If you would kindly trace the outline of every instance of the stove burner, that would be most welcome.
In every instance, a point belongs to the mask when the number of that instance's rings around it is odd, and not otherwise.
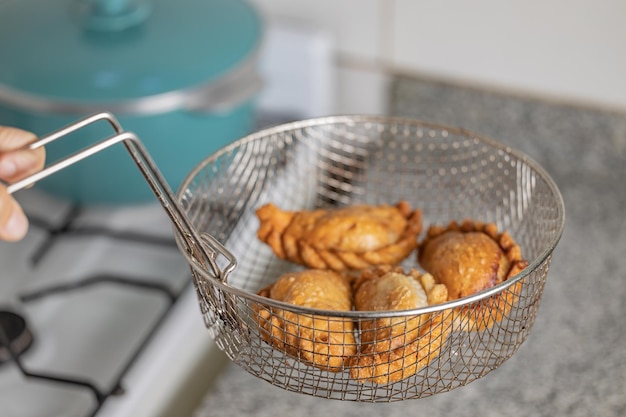
[[[8,311],[0,311],[0,364],[10,360],[26,352],[33,342],[33,338],[31,333],[27,327],[25,319],[21,316],[15,313]]]

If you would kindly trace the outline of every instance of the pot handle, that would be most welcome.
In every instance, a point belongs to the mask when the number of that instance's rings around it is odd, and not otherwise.
[[[228,74],[223,76],[217,81],[195,89],[187,91],[185,97],[185,102],[183,106],[188,111],[202,114],[215,113],[227,113],[231,111],[252,98],[261,90],[264,84],[263,79],[258,75],[256,66],[257,58],[253,57]]]
[[[198,234],[185,213],[176,200],[175,196],[145,147],[141,141],[134,133],[124,131],[118,120],[110,113],[104,112],[88,116],[37,140],[26,146],[31,149],[40,148],[87,126],[102,120],[109,122],[116,134],[49,165],[32,175],[7,185],[8,194],[12,194],[78,162],[119,143],[123,144],[172,222],[186,247],[186,253],[188,260],[198,264],[205,270],[209,267],[214,276],[226,283],[228,276],[236,267],[236,258],[216,239],[207,233]],[[228,263],[222,269],[218,264],[218,255],[222,255]]]

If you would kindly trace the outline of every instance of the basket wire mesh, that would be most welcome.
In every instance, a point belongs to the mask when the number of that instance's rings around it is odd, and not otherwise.
[[[88,117],[28,145],[35,149],[101,119],[109,122],[116,134],[35,174],[7,186],[10,194],[115,144],[123,143],[174,224],[176,241],[189,262],[203,318],[212,337],[232,361],[256,377],[287,390],[324,398],[368,402],[387,402],[426,397],[468,384],[497,368],[515,353],[528,336],[537,315],[552,256],[564,228],[565,213],[561,193],[544,169],[522,153],[467,131],[406,119],[366,116],[339,116],[292,123],[258,132],[225,147],[202,162],[188,176],[175,196],[136,135],[124,130],[113,116],[105,112]],[[339,207],[357,204],[394,204],[402,200],[421,210],[425,227],[469,218],[495,225],[515,238],[529,264],[521,273],[490,289],[458,300],[407,311],[332,311],[301,307],[263,297],[257,294],[284,273],[303,269],[274,255],[269,247],[255,237],[259,224],[255,211],[270,202],[286,211]],[[406,271],[421,268],[414,253],[399,265]],[[367,347],[376,342],[379,348],[373,355]]]
[[[390,401],[420,398],[457,388],[491,372],[513,355],[528,336],[538,310],[553,251],[561,235],[564,223],[564,207],[559,191],[546,172],[524,154],[466,131],[410,120],[375,117],[334,117],[300,122],[269,129],[240,140],[207,159],[188,176],[179,193],[180,202],[196,230],[210,234],[225,245],[238,261],[238,267],[224,282],[207,278],[206,271],[193,268],[204,319],[218,345],[235,363],[257,377],[288,390],[326,398],[369,402]],[[302,268],[277,258],[255,235],[259,225],[254,211],[269,201],[286,210],[340,207],[355,204],[388,204],[403,200],[422,210],[425,226],[470,218],[496,224],[499,230],[510,232],[531,264],[522,273],[496,287],[472,297],[424,309],[399,312],[324,311],[308,309],[258,297],[256,293],[284,273]],[[377,319],[375,328],[383,334],[386,326],[401,326],[419,333],[422,344],[417,353],[408,351],[386,369],[384,355],[377,371],[383,376],[378,382],[355,380],[347,366],[337,371],[314,365],[320,342],[330,345],[332,341],[308,340],[317,329],[342,327],[346,319],[354,324],[354,346],[345,349],[360,354],[361,327]],[[395,381],[384,378],[399,369],[410,369],[408,376]],[[421,269],[413,255],[400,265],[406,269]],[[259,312],[270,311],[275,321],[267,324],[267,315]],[[264,327],[279,326],[278,332],[268,332]]]

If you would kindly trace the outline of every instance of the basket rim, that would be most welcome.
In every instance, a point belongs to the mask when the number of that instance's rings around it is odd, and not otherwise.
[[[539,267],[552,253],[561,239],[564,230],[566,217],[564,200],[560,190],[551,176],[539,163],[525,153],[502,143],[490,137],[465,128],[425,121],[416,118],[378,115],[347,114],[312,118],[290,122],[259,130],[243,137],[219,149],[196,165],[184,179],[176,194],[177,202],[181,204],[189,186],[199,172],[222,156],[246,144],[272,135],[300,129],[324,125],[339,124],[376,123],[389,125],[394,124],[442,130],[461,136],[465,136],[506,152],[531,167],[547,185],[555,198],[559,222],[556,232],[544,250],[528,263],[527,267],[514,276],[493,287],[462,298],[443,303],[415,309],[394,311],[326,310],[299,306],[267,298],[230,285],[214,276],[210,267],[200,264],[185,248],[184,238],[175,230],[175,241],[190,265],[208,284],[217,286],[221,290],[244,298],[266,307],[273,307],[302,314],[307,314],[340,318],[367,319],[401,317],[433,313],[467,306],[500,293],[522,280]]]

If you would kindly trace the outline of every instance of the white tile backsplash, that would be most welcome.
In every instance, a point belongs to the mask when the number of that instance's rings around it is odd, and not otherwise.
[[[395,72],[427,76],[432,78],[510,90],[532,95],[626,110],[626,26],[623,22],[626,11],[626,2],[619,0],[551,0],[543,2],[503,2],[499,0],[476,0],[469,2],[462,0],[251,0],[265,15],[314,26],[328,32],[333,39],[337,66],[342,71],[337,88],[340,104],[338,109],[381,109],[385,104],[372,105],[370,100],[387,99],[379,90]],[[360,70],[346,64],[355,58],[369,70]],[[369,84],[363,80],[376,80]]]
[[[454,79],[565,99],[626,107],[626,27],[623,23],[626,12],[626,2],[614,0],[600,0],[593,2],[581,0],[555,0],[540,2],[503,2],[499,0],[476,0],[469,2],[462,0],[431,1],[427,0],[395,0],[393,66],[400,68],[437,77]]]
[[[312,1],[304,0],[250,0],[251,4],[255,5],[267,16],[284,20],[291,20],[309,25],[314,25],[329,32],[335,40],[337,51],[343,54],[355,55],[363,59],[370,59],[374,60],[378,58],[380,37],[381,39],[380,29],[379,0],[316,0]]]

